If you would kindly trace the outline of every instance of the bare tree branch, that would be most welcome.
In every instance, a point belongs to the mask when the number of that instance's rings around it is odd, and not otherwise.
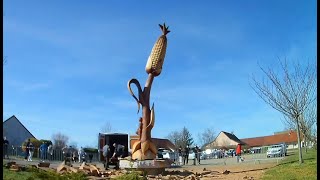
[[[59,132],[60,133],[54,134],[52,136],[53,146],[58,149],[61,149],[67,145],[69,138],[69,137]]]
[[[215,138],[216,136],[216,132],[212,129],[214,128],[206,128],[203,132],[198,134],[199,141],[200,143],[200,147],[204,147],[203,146],[208,144],[212,142]]]
[[[275,72],[274,67],[265,69],[265,68],[258,64],[260,69],[266,77],[267,81],[263,79],[259,82],[253,75],[250,84],[252,88],[261,99],[275,109],[283,114],[285,118],[283,121],[285,124],[291,128],[295,126],[298,134],[299,152],[299,162],[302,163],[303,162],[302,158],[300,142],[300,131],[303,136],[307,138],[310,134],[309,131],[314,123],[313,121],[307,119],[306,115],[309,111],[307,110],[311,104],[315,102],[316,98],[316,85],[317,81],[316,76],[316,65],[309,63],[309,62],[304,66],[298,62],[296,63],[292,62],[292,67],[288,64],[286,58],[282,62],[279,57],[278,59],[280,66],[280,75]]]
[[[112,132],[113,128],[112,130],[112,126],[110,122],[106,122],[101,128],[101,130],[103,133],[107,133]]]

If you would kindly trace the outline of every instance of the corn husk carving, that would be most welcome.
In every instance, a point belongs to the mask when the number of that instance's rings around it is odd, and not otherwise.
[[[156,77],[156,76],[160,75],[164,61],[165,55],[166,54],[167,40],[166,33],[167,35],[170,31],[167,29],[170,27],[166,27],[164,23],[164,25],[161,25],[159,24],[163,34],[160,36],[156,42],[153,47],[150,55],[147,62],[146,67],[146,71],[148,74],[151,73]]]
[[[164,23],[163,25],[159,25],[163,33],[158,39],[154,45],[150,55],[148,59],[146,67],[146,71],[148,74],[148,78],[145,86],[143,91],[140,84],[137,79],[133,79],[129,80],[127,86],[130,93],[136,101],[138,106],[138,114],[140,110],[140,104],[142,107],[142,116],[139,120],[139,127],[137,131],[139,138],[133,145],[132,150],[132,159],[144,160],[147,159],[156,159],[157,150],[156,145],[152,142],[151,137],[151,131],[154,126],[155,121],[155,117],[154,104],[150,110],[150,102],[149,104],[150,97],[150,93],[151,87],[154,77],[160,75],[164,61],[166,51],[167,43],[167,39],[166,35],[170,32]],[[131,84],[135,84],[138,90],[138,96],[135,96],[131,88]]]

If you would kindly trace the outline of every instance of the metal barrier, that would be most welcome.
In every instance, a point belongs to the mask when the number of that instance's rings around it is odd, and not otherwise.
[[[45,151],[44,156],[44,160],[53,161],[63,161],[64,159],[64,155],[62,150],[60,149],[53,149],[52,157],[47,151]],[[25,156],[25,152],[21,146],[16,147],[12,146],[10,147],[8,147],[8,153],[9,157],[24,158]],[[97,152],[95,153],[87,153],[86,157],[86,161],[90,162],[89,157],[89,155],[92,154],[92,162],[98,162],[99,160],[99,153]],[[33,158],[41,159],[41,153],[39,148],[38,148],[34,150]],[[78,155],[79,154],[75,155],[78,156]]]

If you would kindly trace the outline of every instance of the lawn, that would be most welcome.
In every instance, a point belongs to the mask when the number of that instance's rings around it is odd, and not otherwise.
[[[6,180],[14,180],[18,179],[25,180],[33,179],[33,173],[31,172],[25,171],[17,172],[11,171],[8,169],[4,167],[3,168],[3,179]]]
[[[302,158],[303,156],[304,163],[300,165],[299,163],[298,150],[292,151],[294,152],[288,155],[280,164],[272,168],[265,172],[264,176],[262,178],[263,180],[284,179],[288,180],[309,179],[317,179],[317,151],[313,149],[309,149],[307,154],[303,148],[303,153]]]
[[[32,168],[28,168],[26,169],[28,170],[24,171],[15,172],[8,169],[4,166],[3,167],[3,179],[6,180],[48,180],[46,179],[53,180],[83,180],[87,179],[85,175],[81,173],[74,173],[70,174],[70,173],[63,175],[63,176],[59,174],[52,171],[45,171],[40,169]]]

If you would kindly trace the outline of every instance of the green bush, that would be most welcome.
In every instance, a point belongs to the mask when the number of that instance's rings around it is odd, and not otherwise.
[[[89,153],[97,153],[98,151],[98,149],[94,148],[83,148],[84,152]]]
[[[40,140],[41,144],[40,145],[44,142],[48,145],[52,144],[51,145],[53,144],[51,140],[46,140],[42,139]]]

